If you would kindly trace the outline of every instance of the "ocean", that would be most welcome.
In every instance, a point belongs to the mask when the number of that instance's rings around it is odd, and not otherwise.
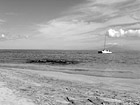
[[[115,77],[132,78],[140,78],[140,52],[138,51],[127,51],[115,52],[111,54],[98,54],[96,50],[0,50],[0,63],[3,64],[29,64],[42,66],[47,65],[45,66],[66,68],[68,70],[63,70],[63,72],[70,73],[75,73],[87,75],[102,76],[111,76]]]
[[[90,63],[105,64],[120,64],[135,65],[140,64],[140,52],[131,52],[115,52],[112,54],[98,54],[97,51],[93,50],[0,50],[0,63],[27,63],[27,60],[51,59],[59,59],[59,60],[63,59],[68,60],[79,61],[79,63]]]

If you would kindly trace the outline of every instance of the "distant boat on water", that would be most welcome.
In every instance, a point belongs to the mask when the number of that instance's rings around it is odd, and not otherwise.
[[[111,54],[112,52],[111,51],[106,49],[106,34],[105,34],[104,47],[105,48],[101,51],[98,51],[99,54]]]
[[[97,52],[100,53],[108,54],[113,53],[109,50],[103,49],[105,50],[99,51]]]

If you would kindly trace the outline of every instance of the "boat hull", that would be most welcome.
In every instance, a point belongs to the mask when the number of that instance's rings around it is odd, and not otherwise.
[[[99,54],[111,54],[112,52],[108,50],[101,50],[103,51],[98,51]]]

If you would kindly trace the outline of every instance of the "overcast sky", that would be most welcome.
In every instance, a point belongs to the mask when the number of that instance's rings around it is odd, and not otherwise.
[[[140,42],[140,30],[139,32],[140,24],[140,0],[0,0],[0,49],[5,49],[3,48],[10,49],[8,48],[17,49],[97,49],[103,47],[104,36],[107,31],[107,34],[112,33],[107,30],[114,30],[112,35],[108,35],[107,42],[107,46],[126,46],[133,48],[139,48]],[[120,37],[111,37],[114,35]]]

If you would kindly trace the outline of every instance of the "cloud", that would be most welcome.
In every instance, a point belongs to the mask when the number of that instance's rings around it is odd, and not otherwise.
[[[140,30],[133,30],[129,29],[131,30],[126,30],[126,31],[122,29],[117,30],[119,31],[113,29],[109,29],[107,33],[108,36],[111,37],[140,37]]]
[[[117,27],[119,26],[125,28],[125,24],[128,29],[129,25],[128,27],[129,24],[137,24],[139,19],[140,3],[140,1],[138,0],[87,0],[87,2],[74,7],[69,11],[67,12],[66,16],[65,16],[55,19],[58,22],[64,22],[64,25],[67,21],[69,23],[69,21],[73,21],[77,22],[82,21],[89,23],[93,24],[92,25],[88,25],[89,31],[89,33],[86,31],[88,34],[92,32],[91,31],[94,33],[95,31],[95,34],[92,34],[98,37],[97,34],[100,35],[101,35],[102,32],[100,31],[97,32],[97,30],[107,31],[106,29],[113,26],[114,28],[115,26]],[[78,31],[79,26],[76,24],[74,28],[75,30],[77,29]],[[71,24],[68,25],[67,23],[66,27],[71,27]],[[100,26],[96,27],[96,24],[100,24]],[[139,27],[135,27],[137,28],[140,28],[140,26]],[[64,30],[62,31],[66,31],[68,30]],[[84,27],[83,24],[82,27]],[[86,24],[85,27],[87,26]],[[134,25],[133,26],[135,29]],[[94,27],[95,25],[95,29]],[[45,29],[47,29],[46,27]],[[61,28],[61,25],[60,26]]]
[[[2,23],[7,22],[5,20],[1,19],[0,18],[0,23]]]
[[[15,16],[19,14],[12,12],[8,12],[4,14],[10,16]]]
[[[109,45],[114,46],[119,44],[117,43],[107,43],[107,45]]]
[[[97,1],[93,0],[87,0],[93,2],[95,1],[96,3],[103,4],[110,4],[122,2],[126,1],[128,0],[95,0]]]
[[[73,7],[68,11],[66,11],[65,16],[60,17],[55,19],[48,22],[43,22],[37,25],[37,30],[41,36],[47,40],[51,40],[53,43],[57,42],[61,43],[68,42],[69,44],[78,45],[78,43],[83,43],[83,44],[87,43],[93,45],[97,45],[97,43],[101,42],[104,40],[104,36],[107,31],[109,37],[139,37],[139,33],[140,25],[139,20],[140,2],[139,0],[87,0],[87,2],[85,2],[74,7]],[[112,45],[116,45],[114,44],[109,44]],[[117,42],[117,43],[121,44],[118,42]]]
[[[0,41],[14,40],[21,39],[28,39],[28,36],[26,35],[21,35],[13,34],[6,32],[0,32]]]
[[[130,15],[130,17],[135,14],[136,15],[138,11],[139,13],[140,7],[140,1],[138,0],[88,0],[88,2],[84,4],[82,4],[73,8],[71,11],[72,14],[75,14],[75,18],[82,19],[89,21],[99,22],[100,23],[104,23],[111,19],[112,19],[124,16]]]
[[[52,38],[56,39],[57,38],[61,38],[61,40],[80,40],[80,39],[92,36],[93,37],[89,32],[94,30],[95,29],[102,26],[101,25],[101,24],[96,23],[92,23],[83,21],[75,20],[67,21],[53,20],[51,21],[46,24],[42,24],[38,25],[39,27],[38,26],[38,31],[43,34],[46,38]]]
[[[0,36],[3,38],[6,36],[3,34]]]

